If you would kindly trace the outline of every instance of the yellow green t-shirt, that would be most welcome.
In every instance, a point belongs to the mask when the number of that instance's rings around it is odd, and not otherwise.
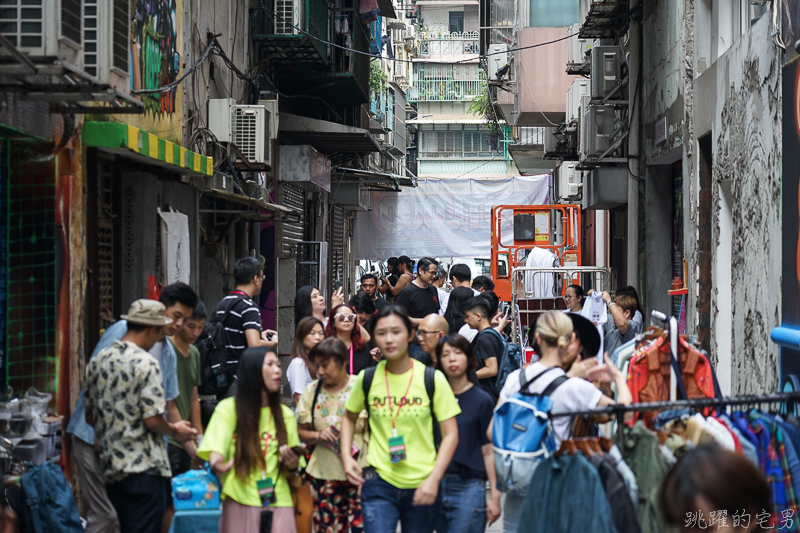
[[[369,394],[369,413],[370,441],[367,459],[383,480],[400,489],[414,489],[421,485],[434,469],[437,454],[433,437],[433,423],[430,413],[430,401],[424,385],[425,365],[413,359],[413,380],[406,398],[407,402],[398,413],[397,409],[412,377],[412,369],[400,375],[385,371],[386,361],[381,361],[377,366]],[[460,413],[460,408],[445,376],[437,369],[434,380],[435,388],[433,403],[433,411],[440,422],[454,417]],[[387,397],[386,378],[387,374],[392,404],[392,411],[397,417],[395,423],[398,435],[403,437],[406,450],[406,459],[397,463],[391,463],[388,440],[392,437],[392,425]],[[358,413],[364,408],[363,380],[365,371],[362,371],[345,408],[352,413]]]
[[[228,398],[219,402],[209,423],[198,451],[198,455],[207,461],[212,451],[220,453],[226,462],[234,456],[235,450],[236,412],[234,398]],[[267,436],[270,435],[266,459],[266,476],[272,478],[275,488],[276,502],[270,507],[292,507],[293,503],[289,486],[285,475],[279,475],[279,448],[275,426],[275,421],[268,407],[263,407],[261,411],[259,427],[262,449]],[[240,479],[233,468],[221,477],[223,498],[229,497],[243,505],[262,507],[256,484],[261,478],[261,471],[255,464],[246,483]],[[283,419],[286,427],[288,446],[298,446],[300,443],[295,416],[290,408],[282,406]]]

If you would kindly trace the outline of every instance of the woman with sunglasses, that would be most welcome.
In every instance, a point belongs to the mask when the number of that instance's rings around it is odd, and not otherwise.
[[[358,325],[356,312],[353,307],[343,304],[334,307],[331,311],[325,332],[327,337],[336,337],[343,341],[348,351],[348,367],[350,375],[358,375],[363,369],[376,364],[370,352],[369,348],[362,335],[362,328]]]

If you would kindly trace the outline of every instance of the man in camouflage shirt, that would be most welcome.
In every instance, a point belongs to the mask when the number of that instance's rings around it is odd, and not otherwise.
[[[160,533],[167,495],[168,484],[171,475],[164,435],[172,437],[181,442],[191,439],[197,432],[186,420],[172,424],[165,419],[166,405],[160,366],[157,360],[147,352],[155,343],[164,339],[164,326],[171,323],[172,319],[164,315],[165,307],[159,302],[151,300],[137,300],[132,304],[128,315],[121,316],[128,321],[128,329],[124,337],[99,353],[88,363],[86,373],[86,421],[95,428],[95,448],[99,457],[109,498],[117,513],[122,533]]]

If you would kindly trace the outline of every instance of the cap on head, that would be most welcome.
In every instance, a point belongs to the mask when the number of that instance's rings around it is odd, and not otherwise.
[[[158,327],[168,325],[172,323],[173,319],[165,316],[165,306],[160,302],[154,300],[144,299],[139,299],[132,303],[127,315],[121,315],[121,318],[126,320],[130,323],[140,325]]]

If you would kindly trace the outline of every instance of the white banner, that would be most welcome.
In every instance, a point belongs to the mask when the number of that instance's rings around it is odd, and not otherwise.
[[[372,211],[357,213],[353,240],[355,259],[378,260],[394,256],[407,255],[415,260],[421,257],[490,257],[491,245],[491,208],[496,205],[545,205],[549,203],[550,174],[516,177],[493,181],[433,179],[420,179],[418,188],[407,188],[398,193],[372,191]],[[509,223],[503,232],[512,230]]]

